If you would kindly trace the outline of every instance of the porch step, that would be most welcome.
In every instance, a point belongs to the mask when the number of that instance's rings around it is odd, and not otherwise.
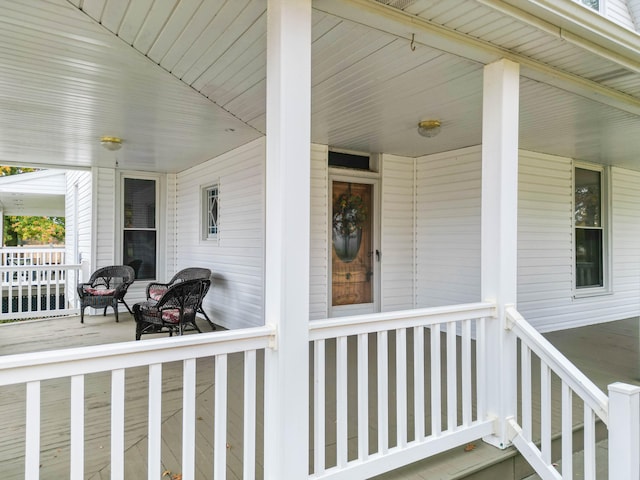
[[[418,462],[373,478],[377,480],[459,480],[463,479],[474,480],[505,480],[522,479],[531,474],[532,470],[513,446],[502,451],[479,440],[473,443],[473,449],[460,447],[432,457],[427,460]]]
[[[599,480],[608,480],[608,463],[607,459],[608,455],[608,440],[604,440],[596,443],[596,478]],[[583,451],[574,453],[573,458],[573,479],[584,479],[584,458]],[[536,474],[527,477],[525,480],[541,480],[541,477]],[[562,462],[558,462],[559,471],[561,472]]]
[[[379,480],[538,480],[539,478],[528,463],[515,447],[510,447],[504,450],[500,450],[479,440],[472,444],[473,448],[460,447],[373,478]],[[598,480],[606,480],[607,433],[606,428],[601,422],[597,422],[596,427]],[[574,478],[585,478],[581,475],[583,471],[582,450],[583,430],[581,426],[577,426],[573,433],[573,443],[577,458],[574,458]],[[557,437],[552,440],[552,458],[561,458],[561,439]],[[605,469],[605,475],[601,475],[600,469]]]

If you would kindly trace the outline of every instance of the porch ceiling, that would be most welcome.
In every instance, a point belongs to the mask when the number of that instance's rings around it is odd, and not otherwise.
[[[178,172],[265,134],[266,0],[205,1],[41,0],[36,2],[0,1],[0,163],[59,165],[67,167],[106,166],[162,172]],[[518,9],[518,3],[487,0],[407,1],[406,13],[371,0],[318,0],[314,1],[312,67],[312,141],[344,149],[418,156],[481,143],[482,66],[504,55],[522,61],[520,148],[639,169],[640,58],[628,49],[604,54],[591,50],[553,24],[554,18],[540,18]],[[440,135],[431,139],[420,137],[415,130],[418,120],[437,117],[444,124]],[[123,148],[115,153],[100,148],[99,139],[103,134],[123,137]],[[626,35],[613,28],[622,44]],[[415,34],[415,51],[409,44]]]

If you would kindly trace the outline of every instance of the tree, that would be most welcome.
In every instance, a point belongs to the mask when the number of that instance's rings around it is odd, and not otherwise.
[[[5,244],[10,245],[16,245],[23,241],[34,244],[41,244],[60,243],[64,242],[65,236],[65,221],[63,217],[14,216],[6,216],[4,228],[5,236]]]

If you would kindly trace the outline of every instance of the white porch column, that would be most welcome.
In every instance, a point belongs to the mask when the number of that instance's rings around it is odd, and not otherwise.
[[[615,383],[608,386],[609,398],[609,443],[608,447],[609,467],[609,479],[635,479],[640,478],[640,462],[638,458],[638,451],[640,451],[640,387],[621,383]]]
[[[484,440],[500,448],[506,448],[510,441],[506,419],[516,414],[516,346],[514,337],[506,330],[505,305],[516,304],[517,262],[517,218],[518,160],[519,80],[519,64],[503,59],[484,67],[482,171],[481,295],[483,300],[496,302],[498,306],[498,321],[488,321],[486,353],[488,374],[485,380],[486,403],[488,415],[496,418],[494,435]]]
[[[310,211],[310,110],[311,0],[268,0],[267,23],[267,106],[266,189],[266,233],[265,322],[277,328],[277,344],[275,350],[268,349],[266,353],[265,394],[265,480],[299,479],[308,477],[309,437],[309,354],[308,335]]]

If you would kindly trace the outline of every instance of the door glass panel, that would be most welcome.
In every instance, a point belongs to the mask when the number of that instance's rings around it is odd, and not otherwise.
[[[373,303],[373,276],[372,185],[346,182],[333,182],[332,195],[332,306]]]

